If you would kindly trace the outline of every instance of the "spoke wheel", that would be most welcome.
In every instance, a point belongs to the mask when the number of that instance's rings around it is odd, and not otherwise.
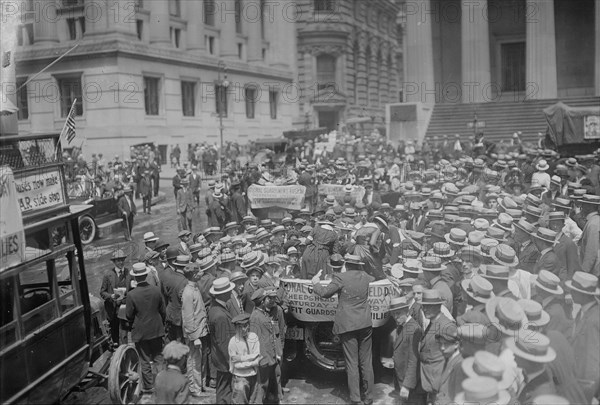
[[[80,236],[81,240],[84,245],[91,243],[95,239],[96,233],[96,227],[94,222],[92,218],[88,216],[84,216],[79,219],[79,228]]]
[[[109,371],[108,384],[108,389],[111,400],[115,404],[133,404],[137,402],[140,396],[142,381],[141,368],[141,364],[138,352],[133,346],[127,345],[121,345],[115,352],[112,357]]]
[[[305,335],[306,355],[312,362],[323,369],[336,372],[340,372],[345,370],[345,361],[342,346],[339,337],[333,334],[332,330],[333,326],[333,322],[321,322],[310,325],[305,328]]]

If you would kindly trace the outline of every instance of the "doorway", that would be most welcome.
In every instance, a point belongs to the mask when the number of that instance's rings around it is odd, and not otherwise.
[[[318,111],[319,128],[325,128],[329,131],[337,130],[338,124],[338,111]]]

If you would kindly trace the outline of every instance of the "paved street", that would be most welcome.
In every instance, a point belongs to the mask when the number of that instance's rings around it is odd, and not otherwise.
[[[126,242],[122,233],[114,233],[109,238],[98,239],[85,248],[86,268],[90,293],[95,296],[99,295],[103,272],[111,265],[110,256],[114,250],[120,248],[125,250],[129,255],[126,265],[129,269],[143,248],[142,237],[144,232],[152,231],[170,243],[176,242],[177,224],[175,217],[175,204],[170,180],[162,179],[161,184],[161,191],[167,195],[167,200],[153,207],[151,215],[139,214],[136,218],[133,233],[133,242]],[[285,395],[284,402],[292,404],[297,403],[341,404],[349,401],[346,386],[345,374],[337,374],[321,370],[304,358],[300,356],[290,364],[291,378],[287,385],[291,391]],[[106,390],[102,387],[95,387],[84,392],[78,392],[70,394],[65,401],[72,404],[79,403],[93,404],[110,403]],[[384,372],[376,382],[374,394],[376,404],[387,404],[394,400],[390,396],[393,386],[390,372]],[[205,206],[201,195],[201,205],[196,214],[193,225],[193,231],[198,232],[206,226]],[[199,399],[196,403],[211,403],[215,401],[214,392]],[[140,211],[141,200],[138,205]]]

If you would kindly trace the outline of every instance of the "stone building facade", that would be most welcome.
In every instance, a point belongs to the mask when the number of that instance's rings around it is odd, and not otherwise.
[[[391,0],[302,0],[297,2],[298,7],[297,30],[297,53],[298,83],[300,90],[300,121],[295,123],[300,126],[321,127],[340,130],[346,124],[351,131],[368,131],[374,127],[384,127],[385,104],[399,102],[400,79],[402,75],[402,48],[397,17],[400,10],[400,2]]]
[[[16,61],[16,77],[17,87],[29,80],[14,96],[20,110],[18,114],[19,133],[30,133],[60,131],[72,102],[76,98],[76,146],[85,141],[86,150],[110,155],[127,153],[130,145],[145,142],[154,142],[164,149],[169,145],[206,142],[219,145],[220,139],[220,110],[223,127],[223,140],[244,143],[257,138],[276,137],[292,127],[294,116],[298,115],[295,102],[289,102],[295,71],[295,27],[285,18],[284,3],[267,7],[263,0],[18,0],[8,12],[18,14]],[[76,45],[73,49],[56,64],[46,67]]]

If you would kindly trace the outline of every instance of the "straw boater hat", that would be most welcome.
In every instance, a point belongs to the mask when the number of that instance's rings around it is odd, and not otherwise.
[[[240,225],[236,222],[229,222],[225,225],[224,230],[227,231],[230,229],[239,228]]]
[[[444,301],[439,291],[438,290],[430,289],[426,289],[423,291],[421,304],[424,305],[440,305],[444,303]]]
[[[364,265],[364,262],[361,261],[359,256],[358,255],[346,254],[344,257],[346,264],[363,265]]]
[[[262,260],[263,258],[262,253],[260,256],[257,251],[253,251],[243,256],[243,260],[241,264],[241,268],[246,270],[252,267],[259,266],[262,264]]]
[[[154,242],[158,240],[159,238],[152,232],[146,232],[143,237],[144,241],[144,243],[150,242]]]
[[[226,277],[222,277],[214,280],[212,286],[209,291],[211,295],[217,295],[226,293],[231,291],[235,288],[235,284],[229,280],[230,279]]]
[[[230,281],[233,282],[240,280],[240,281],[244,281],[248,279],[247,275],[242,271],[234,271],[231,275],[230,277]]]
[[[497,227],[505,231],[512,232],[514,231],[513,220],[513,219],[509,214],[505,213],[500,213],[495,221],[493,221],[493,226]]]
[[[584,294],[596,296],[600,296],[600,289],[598,286],[598,278],[590,273],[586,273],[581,271],[576,271],[573,275],[571,279],[565,282],[566,287],[573,291],[575,291]]]
[[[266,296],[275,297],[277,296],[277,290],[273,287],[267,287],[265,288],[260,288],[258,289],[252,294],[251,299],[257,305],[261,303]]]
[[[400,271],[401,269],[403,273],[408,273],[417,275],[422,273],[419,260],[415,258],[414,259],[410,258],[409,259],[405,259],[401,266]],[[405,253],[405,258],[406,256],[406,250]]]
[[[447,243],[452,244],[463,246],[466,246],[468,243],[467,237],[467,233],[462,229],[458,228],[452,228],[449,233],[445,234],[444,237]]]
[[[150,271],[148,267],[147,267],[145,263],[136,263],[132,265],[132,270],[130,271],[130,275],[134,277],[139,277],[147,275]]]
[[[454,257],[455,255],[455,251],[451,249],[450,245],[444,242],[435,242],[432,249],[428,251],[428,255],[431,256],[442,258],[447,258]]]
[[[444,265],[443,266],[440,257],[426,256],[420,259],[420,269],[423,271],[436,272],[440,272],[446,269],[448,267]]]
[[[547,161],[542,159],[537,163],[536,168],[539,171],[545,171],[549,169],[549,165],[548,165]]]
[[[532,224],[528,222],[525,218],[521,218],[518,222],[514,224],[515,228],[520,230],[528,234],[535,232],[535,225]]]
[[[501,359],[493,353],[483,350],[477,351],[477,352],[472,356],[464,359],[461,364],[462,371],[468,378],[479,377],[490,377],[497,381],[499,389],[506,390],[513,385],[514,375]]]
[[[492,284],[486,279],[479,275],[475,275],[470,279],[465,279],[461,281],[461,286],[467,295],[476,301],[480,303],[485,303],[490,300],[494,296]]]
[[[531,236],[535,238],[543,241],[547,243],[553,244],[554,243],[556,238],[557,232],[551,230],[547,228],[542,227],[538,227],[537,231],[536,232],[531,234]]]
[[[471,246],[467,246],[460,249],[457,254],[460,259],[467,262],[472,262],[476,259],[483,263],[484,258],[481,251],[482,250],[478,247]]]
[[[548,312],[544,311],[541,304],[535,301],[527,299],[521,299],[517,301],[525,313],[528,321],[528,325],[532,325],[535,327],[542,327],[548,324],[550,320],[550,316]]]
[[[115,251],[114,251],[111,257],[111,260],[115,261],[113,260],[125,259],[127,256],[124,252],[123,250],[119,249]]]
[[[178,233],[178,238],[180,238],[191,235],[191,232],[188,230],[183,230]]]
[[[200,271],[205,272],[211,268],[217,265],[217,262],[215,261],[214,257],[210,255],[200,260],[198,263]]]
[[[406,297],[404,296],[400,297],[392,298],[390,301],[389,311],[391,312],[403,309],[407,309],[409,307],[409,303]]]
[[[509,267],[513,267],[519,265],[519,260],[513,248],[508,245],[504,244],[499,244],[499,245],[490,249],[490,256],[492,260],[500,265]]]
[[[506,342],[507,347],[518,357],[536,363],[549,363],[555,360],[556,356],[556,352],[550,345],[550,339],[544,334],[537,332],[534,339],[526,333],[520,333],[513,339],[507,339]]]
[[[344,263],[344,259],[341,255],[337,254],[334,254],[330,256],[329,261],[329,265],[334,269],[340,269],[343,267]]]
[[[537,277],[534,281],[535,287],[555,295],[562,295],[564,291],[560,285],[560,279],[553,273],[547,270],[540,270],[540,271]]]
[[[516,335],[521,336],[525,335],[522,329],[525,325],[527,321],[525,313],[515,300],[505,297],[492,297],[486,304],[486,313],[491,323],[502,333],[509,336]]]
[[[178,255],[175,260],[173,264],[174,266],[179,267],[185,267],[190,261],[190,256],[186,255]]]
[[[589,194],[584,194],[580,201],[582,204],[599,205],[600,205],[600,196]]]

